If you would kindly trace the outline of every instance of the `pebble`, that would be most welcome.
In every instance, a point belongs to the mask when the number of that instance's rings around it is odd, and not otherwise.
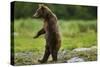
[[[70,59],[66,62],[70,63],[79,62],[83,62],[86,61],[82,58],[76,57],[74,57]]]

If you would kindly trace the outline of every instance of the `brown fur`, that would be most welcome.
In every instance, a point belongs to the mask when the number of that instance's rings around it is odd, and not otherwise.
[[[34,38],[36,38],[42,34],[45,34],[46,43],[44,56],[42,60],[39,60],[40,63],[43,63],[47,61],[50,54],[52,55],[53,61],[57,61],[57,55],[61,45],[61,40],[58,28],[57,22],[57,18],[53,12],[46,6],[42,5],[41,4],[34,15],[36,17],[40,17],[44,19],[44,23],[43,27],[37,34]]]

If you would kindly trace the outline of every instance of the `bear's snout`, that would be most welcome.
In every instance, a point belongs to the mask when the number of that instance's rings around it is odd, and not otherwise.
[[[36,12],[33,16],[33,18],[36,17],[38,17],[38,14]]]

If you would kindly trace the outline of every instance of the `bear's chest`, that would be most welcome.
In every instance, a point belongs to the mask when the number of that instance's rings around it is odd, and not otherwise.
[[[47,22],[44,22],[44,26],[43,26],[45,31],[47,32],[48,30],[47,31],[48,26]]]

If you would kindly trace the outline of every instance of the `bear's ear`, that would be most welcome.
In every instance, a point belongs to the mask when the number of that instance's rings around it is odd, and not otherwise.
[[[44,7],[46,5],[42,4],[39,4],[39,7]]]
[[[43,4],[39,4],[39,9],[40,7],[43,11],[44,10],[46,6]]]

